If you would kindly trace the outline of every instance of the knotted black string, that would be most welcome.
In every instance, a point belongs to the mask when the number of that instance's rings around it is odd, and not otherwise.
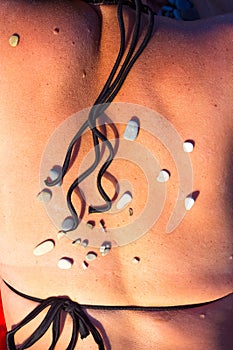
[[[35,299],[41,303],[31,312],[13,329],[7,333],[6,337],[7,349],[10,350],[23,350],[29,348],[39,340],[47,331],[52,324],[52,342],[48,350],[54,350],[61,334],[60,325],[61,315],[62,311],[70,315],[73,321],[73,327],[71,340],[66,350],[74,350],[80,333],[81,340],[85,338],[91,333],[98,347],[99,350],[104,350],[104,344],[101,336],[98,330],[92,323],[89,318],[78,303],[67,298],[55,297],[50,297],[46,299]],[[26,341],[21,345],[16,347],[14,336],[19,330],[31,321],[43,311],[46,307],[50,307],[45,317],[38,327]],[[13,288],[8,285],[7,284],[12,290]]]
[[[117,58],[108,78],[102,90],[90,111],[87,121],[82,125],[80,129],[74,137],[69,146],[65,158],[60,176],[56,180],[50,181],[46,180],[45,182],[47,186],[53,186],[59,183],[63,178],[68,170],[74,145],[83,133],[88,127],[91,129],[95,148],[95,159],[93,164],[82,174],[76,179],[70,187],[67,194],[67,204],[74,221],[74,226],[65,232],[71,231],[76,229],[79,223],[79,219],[76,211],[73,205],[71,197],[74,190],[80,183],[96,169],[100,161],[100,155],[99,140],[106,144],[109,151],[109,155],[106,161],[100,169],[97,179],[97,186],[100,194],[106,203],[104,206],[98,207],[89,206],[89,213],[108,211],[111,207],[111,200],[104,190],[101,183],[102,178],[107,169],[110,165],[114,157],[113,147],[109,141],[96,127],[96,120],[108,107],[120,90],[132,67],[147,45],[152,35],[154,23],[154,12],[147,6],[142,4],[141,0],[134,0],[130,1],[124,0],[119,0],[118,3],[117,14],[120,31],[120,46]],[[136,14],[134,28],[132,35],[132,40],[124,61],[118,73],[117,72],[125,52],[125,29],[123,17],[123,4],[135,9]],[[146,33],[138,49],[136,49],[139,41],[141,25],[141,13],[144,12],[149,16],[149,21]]]

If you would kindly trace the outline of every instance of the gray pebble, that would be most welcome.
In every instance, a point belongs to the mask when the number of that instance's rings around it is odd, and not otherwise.
[[[67,219],[66,217],[62,223],[61,228],[62,226],[62,231],[69,231],[73,229],[75,223],[73,218],[71,217],[67,217]]]
[[[88,252],[86,256],[86,260],[88,261],[92,261],[96,259],[97,258],[97,254],[94,252]]]
[[[83,241],[81,244],[83,248],[86,248],[88,245],[89,241],[86,239],[84,240]]]
[[[191,3],[189,1],[185,0],[176,0],[175,5],[177,8],[177,9],[182,10],[190,9],[191,7]]]
[[[48,189],[44,189],[37,195],[37,199],[40,201],[47,203],[51,200],[52,196],[52,192]]]

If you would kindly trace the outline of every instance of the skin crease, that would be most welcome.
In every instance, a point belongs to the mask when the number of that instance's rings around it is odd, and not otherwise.
[[[1,38],[0,94],[1,160],[1,233],[0,242],[1,250],[0,267],[1,277],[22,292],[42,298],[54,295],[66,295],[80,303],[111,305],[148,305],[165,306],[205,302],[229,295],[223,300],[202,308],[177,312],[143,313],[90,311],[89,313],[102,324],[114,349],[126,348],[142,349],[146,348],[208,350],[230,349],[233,344],[230,328],[232,321],[232,224],[231,168],[233,115],[232,26],[233,19],[231,14],[191,23],[182,23],[163,18],[156,19],[153,38],[129,75],[115,101],[140,104],[155,110],[172,123],[184,140],[191,137],[195,142],[195,149],[191,156],[194,173],[194,188],[201,192],[197,202],[176,230],[170,235],[165,234],[165,227],[174,204],[174,198],[179,184],[174,163],[157,141],[140,132],[138,142],[146,145],[171,172],[174,176],[168,184],[165,208],[156,225],[138,241],[114,250],[106,258],[99,257],[84,272],[81,265],[86,253],[81,247],[74,247],[65,239],[58,243],[56,239],[56,230],[36,196],[39,190],[38,176],[41,157],[49,137],[67,117],[93,103],[107,78],[117,54],[119,39],[115,7],[105,6],[96,8],[80,2],[39,3],[2,1],[0,6],[1,22],[0,26]],[[10,292],[3,283],[1,289],[8,330],[37,305]],[[142,173],[138,170],[129,166],[122,169],[113,164],[110,171],[117,178],[121,176],[132,179],[135,189],[143,193],[147,190]],[[47,238],[56,240],[56,249],[42,258],[33,256],[32,251],[35,246]],[[60,271],[57,267],[57,262],[63,255],[74,258],[74,265],[70,271]],[[97,349],[92,338],[88,337],[84,342],[78,342],[77,349]],[[69,316],[58,348],[64,349],[69,338]],[[9,35],[20,32],[20,45],[16,48],[9,47]],[[39,320],[35,321],[16,338],[20,343],[33,330]],[[41,343],[31,349],[47,349],[50,338],[49,333]],[[142,197],[135,195],[135,214],[143,208]],[[129,19],[134,14],[129,10],[125,10],[126,28],[131,26]],[[80,152],[80,161],[90,147],[87,142]],[[140,256],[139,265],[132,265],[133,256]],[[112,185],[105,181],[106,192],[112,191]],[[57,35],[54,28],[61,29]]]

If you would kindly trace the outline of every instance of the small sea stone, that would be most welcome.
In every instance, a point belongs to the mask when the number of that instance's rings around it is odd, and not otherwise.
[[[138,257],[134,257],[132,261],[134,264],[138,264],[140,262],[140,258]]]
[[[85,271],[88,267],[90,265],[85,261],[83,261],[82,266]]]
[[[93,229],[94,227],[94,223],[90,221],[89,220],[86,224],[86,225],[89,229]]]
[[[71,268],[73,264],[73,260],[69,258],[61,258],[58,262],[58,266],[60,269],[67,270]]]
[[[157,178],[157,181],[163,183],[168,181],[170,177],[170,173],[166,170],[161,170]]]
[[[185,198],[185,209],[188,211],[192,208],[195,202],[195,200],[190,196],[189,196]]]
[[[33,253],[36,256],[40,256],[45,254],[51,251],[52,251],[55,246],[55,244],[53,240],[47,240],[43,242],[38,245],[34,248]]]
[[[73,218],[72,217],[68,217],[63,220],[65,221],[63,221],[61,226],[62,230],[66,232],[67,231],[69,231],[73,229],[75,223]]]
[[[65,236],[67,234],[65,232],[61,231],[59,231],[57,235],[57,239],[59,240]]]
[[[37,195],[37,199],[40,201],[47,203],[51,200],[52,196],[52,192],[48,189],[44,189]]]
[[[82,247],[86,248],[87,247],[89,242],[88,241],[86,238],[85,240],[83,240],[82,244],[81,242]]]
[[[132,197],[131,193],[127,192],[125,192],[119,200],[116,205],[116,206],[118,210],[122,209],[132,201]]]
[[[130,207],[129,210],[129,215],[132,216],[133,216],[133,208]]]
[[[201,319],[205,319],[206,317],[207,316],[203,313],[201,313],[200,316]]]
[[[18,46],[19,42],[19,38],[20,38],[18,34],[14,34],[10,37],[9,42],[9,44],[13,47],[14,47]]]
[[[183,144],[183,148],[184,152],[189,153],[191,153],[193,151],[194,147],[193,143],[190,141],[185,141]]]
[[[96,259],[97,258],[97,254],[94,252],[88,252],[86,256],[86,260],[88,261],[92,261]]]
[[[74,245],[80,245],[81,243],[81,238],[79,238],[75,240],[72,242],[72,245],[76,246]]]
[[[124,139],[131,141],[134,141],[136,138],[138,134],[139,126],[137,122],[135,121],[137,120],[130,120],[127,125],[124,133]]]
[[[111,249],[112,248],[105,248],[103,252],[100,254],[103,256],[105,256],[109,254]]]

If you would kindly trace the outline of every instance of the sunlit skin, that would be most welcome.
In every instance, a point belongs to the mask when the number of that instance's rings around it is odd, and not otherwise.
[[[170,313],[102,312],[92,311],[88,312],[102,324],[114,349],[136,349],[155,348],[161,350],[175,349],[210,350],[230,349],[233,344],[232,334],[229,330],[232,323],[232,295],[233,288],[232,273],[233,255],[232,228],[232,156],[233,104],[232,29],[233,17],[231,13],[193,22],[182,22],[156,17],[153,38],[131,71],[115,101],[139,104],[152,109],[164,116],[177,130],[182,138],[195,140],[195,148],[191,156],[194,175],[193,188],[200,193],[194,206],[181,223],[170,235],[164,231],[173,208],[179,184],[177,171],[169,153],[147,134],[140,133],[138,142],[149,148],[173,175],[167,185],[167,194],[165,207],[157,223],[141,239],[122,247],[113,249],[110,254],[104,257],[99,256],[84,272],[82,265],[86,252],[83,247],[73,247],[68,239],[57,240],[57,230],[48,216],[41,202],[36,199],[39,189],[39,173],[41,158],[49,138],[57,127],[69,116],[93,104],[108,76],[119,49],[119,33],[115,6],[104,6],[94,7],[79,1],[56,4],[52,2],[33,3],[25,1],[1,1],[0,8],[1,21],[0,26],[0,102],[1,202],[0,269],[1,277],[23,293],[43,298],[54,295],[65,295],[82,304],[165,306],[206,302],[228,295],[224,300],[203,308]],[[8,330],[19,322],[35,307],[35,303],[19,297],[2,284],[1,291]],[[113,162],[109,171],[117,178],[128,178],[133,184],[135,193],[134,213],[140,213],[144,205],[143,193],[148,190],[142,171],[129,165],[121,168]],[[56,240],[56,248],[44,257],[35,257],[32,252],[36,245],[48,238]],[[72,257],[74,266],[68,271],[58,270],[57,263],[62,256]],[[68,318],[58,349],[65,349],[70,335]],[[97,349],[92,337],[83,342],[78,341],[77,349]],[[14,33],[20,33],[20,44],[13,49],[9,44],[9,38]],[[125,8],[126,29],[132,26],[133,11]],[[51,335],[47,334],[43,342],[37,344],[32,349],[47,349]],[[33,331],[35,325],[31,324],[16,340],[20,342]],[[87,141],[79,152],[80,162],[92,145]],[[113,192],[113,183],[104,180],[106,191]],[[213,2],[214,15],[218,15],[218,4]],[[139,264],[133,264],[132,259],[136,256],[140,257]],[[102,213],[98,218],[103,218],[108,225],[108,216]],[[123,211],[119,224],[125,219]],[[118,130],[123,135],[123,127]]]

